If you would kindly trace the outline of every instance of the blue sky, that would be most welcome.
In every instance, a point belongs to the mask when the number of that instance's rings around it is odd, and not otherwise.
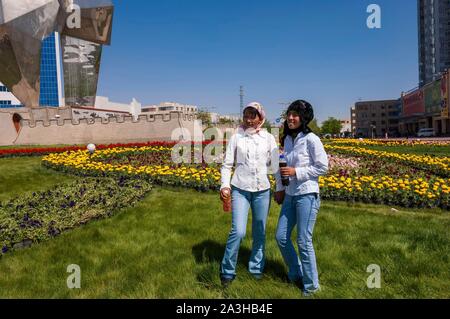
[[[350,106],[359,99],[385,99],[398,98],[401,93],[418,85],[417,5],[415,0],[276,0],[116,0],[112,45],[104,49],[98,94],[117,102],[130,102],[133,97],[145,105],[168,101],[173,101],[205,107],[215,107],[212,111],[226,114],[239,113],[239,85],[245,87],[245,102],[258,101],[264,105],[271,120],[276,119],[283,109],[279,103],[286,103],[301,98],[310,101],[315,108],[319,123],[329,117],[350,118]],[[366,23],[369,14],[365,11],[372,2],[381,6],[382,29],[368,29]]]

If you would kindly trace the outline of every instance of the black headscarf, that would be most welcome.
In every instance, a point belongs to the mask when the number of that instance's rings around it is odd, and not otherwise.
[[[291,136],[294,140],[301,131],[305,135],[306,135],[312,132],[308,125],[314,118],[314,113],[312,105],[306,101],[302,100],[297,100],[290,105],[287,111],[287,115],[290,112],[295,112],[299,114],[301,123],[299,128],[294,130],[289,129],[288,122],[286,118],[284,125],[283,135],[281,140],[281,144],[284,148],[284,143],[287,136]]]

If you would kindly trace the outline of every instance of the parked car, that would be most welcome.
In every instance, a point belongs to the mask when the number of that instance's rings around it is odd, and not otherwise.
[[[433,128],[423,128],[419,130],[417,134],[417,137],[432,137],[436,136],[436,135]]]

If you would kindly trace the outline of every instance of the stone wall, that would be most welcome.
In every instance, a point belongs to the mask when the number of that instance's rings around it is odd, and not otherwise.
[[[0,145],[52,145],[63,144],[68,145],[93,143],[98,144],[125,143],[155,141],[172,141],[172,133],[177,129],[176,139],[183,134],[182,129],[187,129],[192,137],[201,135],[201,128],[193,115],[188,115],[175,112],[164,115],[140,115],[135,122],[131,116],[105,119],[100,118],[75,120],[63,116],[55,120],[53,114],[47,114],[53,110],[41,111],[37,114],[33,113],[32,118],[23,114],[19,132],[15,129],[12,118],[15,111],[0,113]]]

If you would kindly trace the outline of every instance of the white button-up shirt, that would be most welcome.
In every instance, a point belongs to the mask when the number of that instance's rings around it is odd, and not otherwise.
[[[277,191],[286,190],[286,194],[293,196],[303,195],[313,193],[318,193],[320,192],[318,180],[320,176],[326,175],[328,171],[328,158],[323,145],[319,137],[313,133],[310,133],[305,136],[303,133],[300,133],[295,140],[289,135],[285,140],[285,148],[284,146],[285,155],[288,167],[293,167],[296,171],[296,175],[289,178],[290,182],[289,186],[285,187],[282,185],[280,173],[276,173],[277,185]]]
[[[240,189],[251,192],[257,192],[266,190],[272,188],[268,178],[268,174],[275,174],[278,169],[279,152],[277,144],[273,135],[267,132],[267,130],[261,130],[259,133],[251,134],[240,128],[236,134],[231,137],[228,144],[223,165],[221,169],[221,189],[226,188],[230,188],[230,180],[232,185]],[[232,168],[235,167],[233,177],[231,180]]]

